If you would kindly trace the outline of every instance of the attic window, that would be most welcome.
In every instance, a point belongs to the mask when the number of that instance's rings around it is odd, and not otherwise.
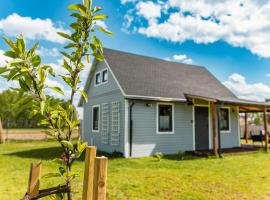
[[[96,72],[95,79],[95,85],[97,85],[101,84],[101,74],[99,71],[97,74]]]
[[[102,82],[104,83],[108,81],[108,70],[106,69],[102,71]]]

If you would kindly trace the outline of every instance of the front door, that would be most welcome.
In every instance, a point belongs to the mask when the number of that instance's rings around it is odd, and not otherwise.
[[[195,112],[194,110],[195,118],[195,149],[198,150],[204,150],[209,149],[209,124],[208,107],[203,107],[195,106]]]

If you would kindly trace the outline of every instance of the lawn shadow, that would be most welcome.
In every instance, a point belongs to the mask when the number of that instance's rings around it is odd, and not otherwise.
[[[164,155],[163,159],[179,161],[184,160],[193,160],[209,158],[213,158],[213,156],[211,154],[198,152],[194,151],[188,151],[180,154],[176,154]]]
[[[35,149],[22,151],[19,151],[11,153],[3,154],[6,156],[14,156],[22,158],[27,158],[43,160],[51,160],[55,158],[59,158],[61,155],[63,151],[61,147],[60,146],[58,147],[51,147]],[[121,154],[117,152],[111,153],[107,153],[99,151],[97,152],[97,156],[105,156],[109,158],[110,159],[119,158],[123,157],[122,154]],[[78,160],[79,161],[84,161],[85,159],[85,151],[80,157]]]
[[[22,158],[29,158],[43,160],[50,160],[55,158],[60,157],[62,151],[61,147],[50,147],[46,148],[42,148],[29,150],[24,151],[20,151],[6,154],[3,155],[10,156],[14,156]]]

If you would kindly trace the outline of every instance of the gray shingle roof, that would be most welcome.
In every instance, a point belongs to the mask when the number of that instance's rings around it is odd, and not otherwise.
[[[211,98],[221,100],[236,100],[237,98],[234,94],[215,78],[206,68],[198,66],[177,63],[149,57],[129,53],[108,49],[104,49],[104,56],[107,62],[126,95],[131,96],[161,97],[171,99],[185,99],[186,94]]]

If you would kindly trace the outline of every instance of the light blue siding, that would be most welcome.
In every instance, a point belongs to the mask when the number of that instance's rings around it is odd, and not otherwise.
[[[104,84],[98,85],[100,86],[95,86],[95,78],[92,79],[90,85],[88,93],[88,97],[89,99],[88,103],[84,103],[83,106],[84,114],[83,119],[84,117],[83,128],[84,132],[83,137],[84,135],[84,140],[88,141],[88,145],[89,144],[97,146],[98,150],[107,152],[111,152],[115,151],[124,153],[124,134],[125,102],[124,97],[121,92],[121,91],[113,77],[113,76],[108,68],[108,82]],[[120,142],[118,146],[113,146],[110,144],[111,124],[111,104],[115,101],[120,101]],[[104,102],[109,104],[109,144],[105,144],[101,142],[101,137],[102,115],[101,106]],[[99,132],[92,132],[92,106],[100,104],[100,115],[99,128]],[[97,65],[96,72],[107,68],[107,65],[103,62]]]
[[[239,118],[238,108],[236,106],[230,107],[230,123],[231,127],[230,132],[221,132],[221,144],[222,148],[226,148],[239,147],[240,145],[240,135],[239,120],[238,122]]]
[[[192,150],[193,148],[193,136],[192,111],[192,107],[182,103],[174,103],[174,134],[157,134],[157,125],[156,121],[157,111],[157,102],[135,101],[135,104],[133,108],[133,136],[132,157],[139,157],[152,155],[157,152],[161,152],[165,154],[173,154],[179,151]],[[146,103],[152,105],[147,107]]]

